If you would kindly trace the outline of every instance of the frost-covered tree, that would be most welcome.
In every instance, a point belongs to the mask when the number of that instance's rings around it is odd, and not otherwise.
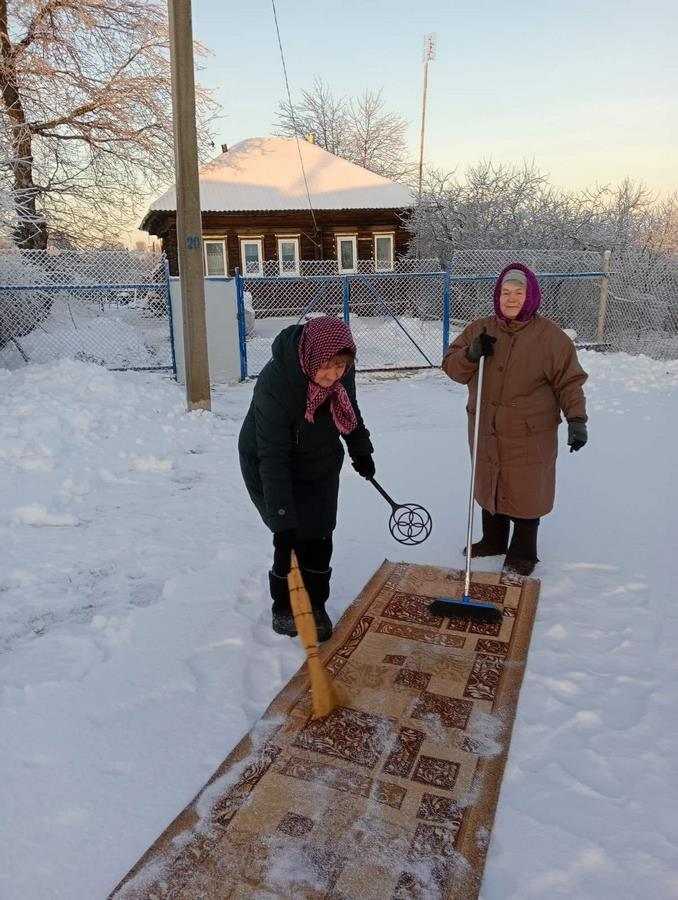
[[[146,196],[171,180],[173,154],[171,88],[166,11],[164,6],[143,0],[0,0],[0,132],[9,154],[2,172],[5,188],[11,192],[15,209],[14,241],[21,249],[45,249],[51,228],[80,245],[92,245],[118,233]],[[206,136],[206,124],[212,108],[207,92],[198,88],[198,114],[201,136]]]
[[[30,220],[30,211],[24,199],[17,197],[12,185],[12,175],[13,151],[6,135],[0,132],[0,240],[3,246],[13,245],[12,237],[19,220],[26,222]]]
[[[560,191],[549,184],[548,177],[532,164],[508,165],[483,161],[468,168],[463,177],[438,171],[428,172],[422,197],[408,224],[416,238],[413,244],[421,255],[449,259],[455,249],[501,249],[536,248],[553,250],[640,251],[662,255],[675,252],[678,241],[678,200],[676,195],[660,200],[644,186],[627,179],[617,186],[602,186],[578,192]]]
[[[19,224],[26,228],[32,225],[37,233],[37,223],[33,219],[34,212],[26,205],[25,198],[17,198],[13,190],[10,176],[12,169],[12,150],[0,133],[0,239],[1,275],[5,283],[30,284],[36,280],[36,270],[29,261],[21,258],[21,254],[5,252],[13,246],[13,237]],[[0,292],[0,351],[9,343],[14,344],[19,352],[24,354],[18,340],[33,330],[49,316],[52,306],[52,298],[38,291],[23,291],[19,297],[10,292]]]
[[[385,177],[401,181],[411,179],[414,169],[408,153],[406,137],[408,122],[396,112],[387,110],[382,90],[366,90],[358,97],[336,96],[324,79],[316,78],[311,88],[302,91],[300,99],[291,106],[288,101],[280,101],[275,131],[282,135],[304,137],[313,133],[318,146]]]
[[[437,171],[428,172],[422,197],[407,223],[413,235],[409,252],[414,257],[439,259],[444,266],[453,262],[468,274],[482,266],[493,273],[507,253],[462,253],[454,251],[514,251],[508,256],[518,256],[521,251],[563,251],[555,264],[561,268],[599,266],[596,261],[567,258],[567,251],[612,251],[611,297],[641,302],[653,297],[676,308],[675,321],[678,326],[678,194],[660,199],[643,185],[627,179],[618,185],[601,186],[576,192],[559,190],[550,185],[547,176],[531,164],[505,165],[484,161],[470,167],[463,176]],[[549,282],[553,303],[557,301],[559,282]]]

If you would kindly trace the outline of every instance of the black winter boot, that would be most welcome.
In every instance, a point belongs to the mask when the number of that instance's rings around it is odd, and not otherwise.
[[[310,599],[318,636],[319,643],[326,641],[331,637],[333,629],[331,620],[325,609],[325,605],[329,597],[330,589],[331,569],[324,571],[318,571],[303,569],[302,576]]]
[[[297,630],[291,609],[287,577],[278,575],[274,571],[269,572],[270,593],[273,601],[272,610],[272,628],[275,633],[292,637],[297,636]]]
[[[482,520],[483,532],[481,540],[472,544],[471,553],[472,558],[500,555],[507,552],[510,526],[510,520],[508,516],[501,514],[493,514],[482,508]],[[466,555],[466,547],[463,554]]]
[[[535,519],[513,519],[514,527],[513,534],[504,565],[505,570],[523,576],[530,576],[539,560],[537,554],[537,536],[540,519]]]

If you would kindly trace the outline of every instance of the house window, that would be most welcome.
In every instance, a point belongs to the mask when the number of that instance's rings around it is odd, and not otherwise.
[[[376,271],[391,271],[394,267],[394,238],[393,234],[374,234],[374,258]]]
[[[357,270],[357,240],[355,235],[348,236],[337,236],[337,255],[339,270],[342,273],[355,273]]]
[[[203,241],[204,249],[204,271],[206,277],[224,277],[227,273],[226,244],[224,239],[206,239]]]
[[[299,275],[299,239],[295,237],[291,238],[281,237],[278,240],[278,248],[279,270],[281,275]]]
[[[258,239],[241,239],[241,252],[243,271],[244,276],[263,276],[263,260],[262,241],[259,237]]]

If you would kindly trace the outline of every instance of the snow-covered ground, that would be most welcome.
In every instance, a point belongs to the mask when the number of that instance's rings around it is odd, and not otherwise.
[[[97,900],[109,890],[205,781],[302,661],[298,645],[269,631],[266,586],[270,539],[247,500],[237,470],[236,438],[252,385],[221,389],[214,397],[214,413],[184,414],[182,390],[161,374],[111,373],[88,363],[64,362],[0,372],[0,547],[0,897],[4,900]],[[482,891],[484,900],[678,898],[678,652],[675,449],[677,441],[678,363],[581,353],[589,378],[590,444],[578,454],[560,454],[557,511],[542,524],[540,606]],[[378,475],[397,498],[427,504],[435,520],[430,542],[408,550],[393,543],[386,529],[388,510],[375,492],[348,468],[343,481],[331,611],[338,616],[385,556],[458,567],[464,538],[468,464],[463,389],[433,372],[409,377],[361,376],[360,399],[377,447]]]

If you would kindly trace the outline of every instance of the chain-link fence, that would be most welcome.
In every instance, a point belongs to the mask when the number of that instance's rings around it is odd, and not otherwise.
[[[38,251],[0,251],[0,367],[13,368],[32,362],[44,363],[67,357],[94,362],[112,369],[170,369],[174,367],[170,316],[166,259],[158,254],[122,251],[60,252]]]
[[[610,261],[609,285],[603,311],[604,325],[604,339],[615,349],[633,353],[643,353],[657,358],[678,359],[678,257],[661,256],[650,252],[632,251],[613,254]]]
[[[678,359],[678,260],[643,251],[610,254],[516,249],[456,251],[445,272],[436,260],[398,259],[393,272],[375,272],[373,261],[359,261],[356,273],[338,273],[336,260],[302,261],[293,274],[281,274],[277,260],[264,263],[264,276],[239,279],[242,377],[257,375],[270,356],[272,340],[283,327],[321,313],[342,316],[351,323],[359,348],[359,366],[362,370],[438,366],[444,345],[469,321],[492,312],[493,285],[499,270],[517,258],[538,272],[543,296],[542,313],[570,331],[581,345]],[[46,362],[65,356],[92,361],[113,369],[171,369],[174,365],[165,258],[154,254],[111,251],[53,253],[4,251],[0,253],[0,366],[11,368],[30,362]]]
[[[587,251],[551,251],[528,249],[503,251],[481,250],[455,251],[451,265],[453,277],[451,307],[452,325],[462,325],[475,318],[491,314],[493,307],[493,288],[497,273],[513,260],[520,260],[539,274],[543,300],[540,312],[574,334],[581,345],[596,345],[601,349],[647,354],[659,358],[678,358],[678,260],[648,252],[602,253]]]
[[[451,311],[452,327],[462,327],[471,320],[493,314],[493,293],[497,276],[509,263],[519,260],[538,274],[542,295],[540,314],[555,321],[562,327],[574,331],[583,342],[596,341],[604,261],[596,252],[580,251],[570,252],[527,249],[514,250],[456,250],[451,261],[452,285]]]
[[[425,367],[436,365],[441,357],[442,337],[446,275],[440,272],[397,272],[399,273],[332,276],[237,278],[242,309],[241,350],[244,359],[242,370],[244,377],[257,375],[270,358],[272,341],[285,326],[319,315],[334,315],[349,321],[359,349],[358,365],[361,370]]]
[[[270,357],[272,341],[282,328],[318,314],[336,315],[350,322],[359,350],[358,366],[361,370],[424,367],[439,365],[444,346],[470,321],[493,313],[493,290],[498,273],[511,261],[521,260],[538,274],[543,298],[541,313],[566,328],[579,345],[644,353],[663,358],[678,358],[678,270],[667,261],[651,260],[640,254],[621,256],[585,251],[514,250],[462,250],[455,253],[446,272],[434,260],[400,260],[392,273],[374,272],[373,261],[365,262],[365,272],[336,275],[336,260],[302,262],[299,275],[280,275],[277,262],[272,262],[262,277],[238,278],[241,311],[242,377],[257,375]]]

